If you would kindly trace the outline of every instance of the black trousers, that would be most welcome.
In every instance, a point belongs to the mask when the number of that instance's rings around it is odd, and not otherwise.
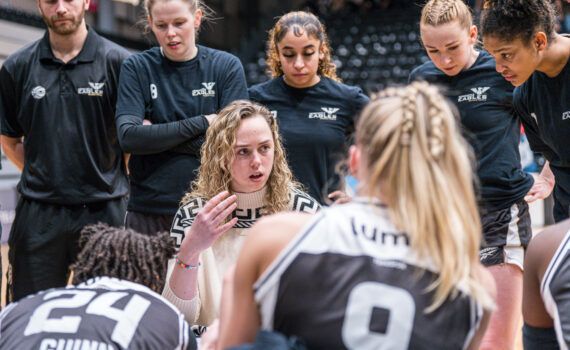
[[[568,195],[563,194],[564,190],[559,186],[555,185],[553,192],[554,205],[553,210],[553,216],[556,223],[560,222],[570,217],[570,202],[568,199]]]
[[[81,230],[84,226],[101,222],[117,227],[122,226],[126,210],[126,197],[81,205],[62,205],[43,202],[27,198],[21,197],[16,208],[16,213],[8,241],[10,269],[8,273],[8,302],[14,302],[30,294],[50,288],[66,286],[70,272],[69,267],[76,259],[79,249],[78,243]]]

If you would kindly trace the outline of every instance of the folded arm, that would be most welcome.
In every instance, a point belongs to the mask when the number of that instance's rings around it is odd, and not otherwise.
[[[159,153],[173,148],[204,133],[209,125],[208,120],[203,116],[189,118],[173,122],[150,125],[143,125],[143,118],[132,115],[120,115],[116,120],[119,141],[124,152],[135,154],[150,154]]]

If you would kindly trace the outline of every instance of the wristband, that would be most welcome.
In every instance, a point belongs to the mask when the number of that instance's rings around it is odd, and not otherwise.
[[[186,264],[180,260],[178,256],[176,254],[175,259],[176,263],[181,267],[185,269],[190,269],[194,270],[198,269],[201,265],[200,261],[197,266],[190,265]]]

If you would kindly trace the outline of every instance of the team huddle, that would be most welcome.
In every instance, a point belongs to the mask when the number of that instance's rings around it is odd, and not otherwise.
[[[21,170],[18,205],[9,238],[8,304],[0,315],[0,349],[82,350],[94,349],[514,349],[522,308],[524,350],[570,348],[570,142],[570,37],[554,31],[554,10],[549,0],[487,0],[477,26],[464,0],[427,0],[418,23],[421,40],[430,60],[411,71],[408,84],[368,93],[340,82],[324,26],[317,16],[302,10],[281,15],[269,32],[266,63],[271,80],[248,88],[240,60],[231,54],[196,44],[200,24],[213,16],[202,0],[144,0],[148,25],[160,46],[135,54],[99,36],[83,19],[90,0],[38,0],[38,6],[48,29],[44,37],[9,56],[0,70],[0,143],[7,158]],[[553,195],[555,224],[533,238],[528,203]],[[547,160],[539,176],[522,171],[518,146],[522,125],[532,148]],[[354,196],[346,189],[344,169],[358,180]]]

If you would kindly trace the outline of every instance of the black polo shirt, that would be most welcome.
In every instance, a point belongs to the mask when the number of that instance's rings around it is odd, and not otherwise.
[[[455,105],[459,111],[464,135],[473,148],[478,164],[477,174],[480,187],[480,197],[479,206],[485,212],[506,208],[524,197],[533,184],[533,178],[521,169],[518,145],[520,141],[520,122],[513,108],[513,86],[495,71],[495,60],[487,51],[480,51],[476,60],[470,68],[454,76],[448,76],[440,70],[430,61],[414,69],[409,77],[410,81],[421,79],[444,86],[443,92]]]
[[[66,64],[55,58],[50,47],[48,32],[39,40],[26,46],[10,56],[4,63],[0,71],[0,108],[1,134],[10,137],[24,137],[25,163],[18,190],[24,197],[61,204],[79,204],[111,199],[127,195],[128,188],[123,155],[118,143],[114,119],[117,85],[121,63],[130,54],[125,49],[97,35],[93,29],[89,28],[86,42],[78,55]]]

